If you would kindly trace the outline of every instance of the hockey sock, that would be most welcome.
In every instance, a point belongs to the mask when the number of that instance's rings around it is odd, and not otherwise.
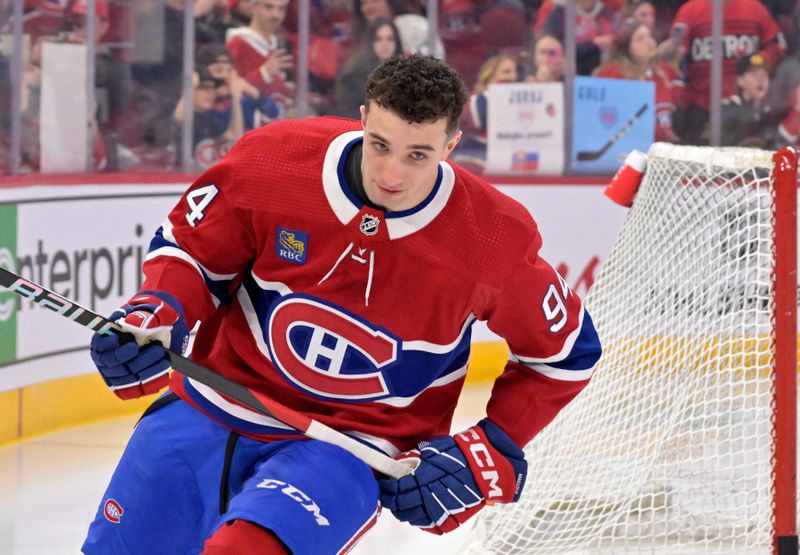
[[[205,543],[202,555],[245,555],[249,554],[268,555],[291,555],[289,550],[268,530],[248,521],[240,520],[236,520],[223,524]]]

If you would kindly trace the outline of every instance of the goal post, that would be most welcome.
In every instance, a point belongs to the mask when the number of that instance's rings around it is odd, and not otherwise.
[[[797,303],[798,299],[797,256],[797,189],[798,169],[797,152],[786,147],[774,155],[773,180],[775,184],[775,268],[773,279],[775,294],[775,426],[774,489],[775,552],[779,555],[798,553],[797,509]]]
[[[788,147],[776,153],[752,149],[678,146],[658,143],[651,147],[644,177],[626,221],[586,300],[603,343],[604,353],[589,386],[526,448],[529,476],[519,503],[488,508],[480,515],[470,553],[523,554],[712,553],[797,554],[797,193],[797,153]]]

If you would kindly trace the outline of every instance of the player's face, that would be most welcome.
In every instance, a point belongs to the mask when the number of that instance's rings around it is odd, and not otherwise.
[[[361,107],[361,118],[364,131],[364,142],[361,169],[365,192],[372,203],[395,212],[410,209],[421,203],[433,189],[437,178],[439,162],[447,158],[460,140],[462,132],[458,131],[448,138],[446,131],[447,122],[445,117],[433,122],[409,123],[389,110],[372,103],[368,109]]]

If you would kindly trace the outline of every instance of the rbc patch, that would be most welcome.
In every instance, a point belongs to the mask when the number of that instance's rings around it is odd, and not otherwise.
[[[307,255],[308,234],[304,232],[278,227],[276,241],[276,254],[281,258],[298,265],[305,264]]]

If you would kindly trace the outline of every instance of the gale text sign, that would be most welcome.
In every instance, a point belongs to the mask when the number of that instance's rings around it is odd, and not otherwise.
[[[612,174],[619,168],[629,152],[636,149],[646,153],[654,139],[655,128],[654,83],[647,81],[636,81],[588,77],[576,77],[574,91],[573,144],[571,159],[572,170],[577,173]]]

